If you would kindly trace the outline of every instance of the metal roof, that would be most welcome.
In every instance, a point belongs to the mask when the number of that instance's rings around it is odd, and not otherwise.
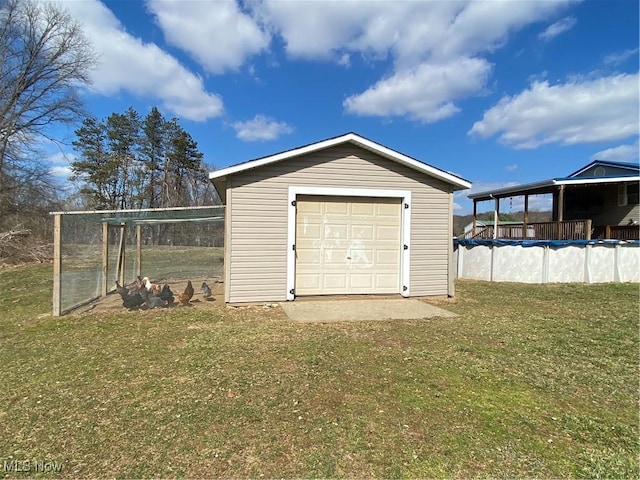
[[[468,198],[478,201],[524,195],[531,195],[553,193],[561,185],[582,185],[605,184],[627,183],[640,181],[640,174],[633,176],[597,177],[581,177],[577,178],[569,177],[555,178],[532,183],[524,184],[476,193],[468,195]]]
[[[640,164],[636,163],[618,162],[614,161],[598,160],[594,160],[594,161],[567,176],[569,177],[573,177],[583,172],[596,165],[608,166],[617,168],[626,169],[636,172],[640,172]]]

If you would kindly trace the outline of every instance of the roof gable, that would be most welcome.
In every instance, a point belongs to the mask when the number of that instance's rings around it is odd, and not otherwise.
[[[209,177],[218,188],[220,181],[224,181],[227,176],[255,168],[264,166],[328,148],[345,143],[350,143],[404,165],[408,167],[453,185],[454,190],[471,188],[471,183],[461,177],[429,165],[353,133],[343,135],[265,157],[252,160],[219,170],[210,172]]]
[[[567,176],[567,178],[586,177],[611,177],[632,176],[637,175],[640,171],[640,166],[636,164],[600,160],[596,160]]]

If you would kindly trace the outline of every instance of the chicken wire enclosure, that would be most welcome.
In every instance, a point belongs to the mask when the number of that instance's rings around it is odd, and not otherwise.
[[[108,211],[52,212],[54,219],[54,272],[53,315],[58,316],[106,295],[114,289],[116,281],[125,284],[136,280],[137,276],[145,276],[156,282],[191,280],[221,280],[223,271],[224,207],[219,206],[178,208]]]

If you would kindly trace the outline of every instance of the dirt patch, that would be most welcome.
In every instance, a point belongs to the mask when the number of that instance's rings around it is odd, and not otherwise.
[[[177,300],[177,296],[185,290],[187,284],[187,280],[168,280],[161,282],[162,285],[168,284],[176,298],[175,302],[170,306],[165,308],[170,309],[178,308],[181,309],[187,308],[202,309],[207,309],[218,308],[224,305],[224,284],[214,279],[207,279],[200,277],[191,279],[195,292],[191,300],[189,305],[180,305]],[[102,297],[86,305],[77,308],[70,314],[79,314],[89,312],[114,312],[127,310],[122,304],[122,300],[119,294],[113,292],[104,297]],[[207,299],[202,296],[200,289],[203,281],[207,282],[211,290],[213,295]]]

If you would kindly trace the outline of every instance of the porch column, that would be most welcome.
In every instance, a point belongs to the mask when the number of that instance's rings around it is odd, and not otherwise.
[[[561,240],[562,234],[563,211],[564,209],[564,194],[565,186],[560,184],[558,195],[558,211],[557,232],[556,239]]]
[[[496,239],[498,238],[498,232],[499,212],[499,205],[500,201],[499,198],[495,198],[494,217],[494,225],[493,238]]]
[[[558,221],[561,222],[563,221],[564,199],[564,195],[565,187],[564,185],[560,185],[559,189],[558,202]]]
[[[477,202],[474,198],[473,203],[473,214],[472,233],[472,238],[475,238],[476,233],[477,221]]]
[[[528,232],[527,228],[528,220],[528,201],[529,195],[525,193],[524,198],[524,205],[523,222],[522,238],[526,240],[528,237],[527,232]]]

